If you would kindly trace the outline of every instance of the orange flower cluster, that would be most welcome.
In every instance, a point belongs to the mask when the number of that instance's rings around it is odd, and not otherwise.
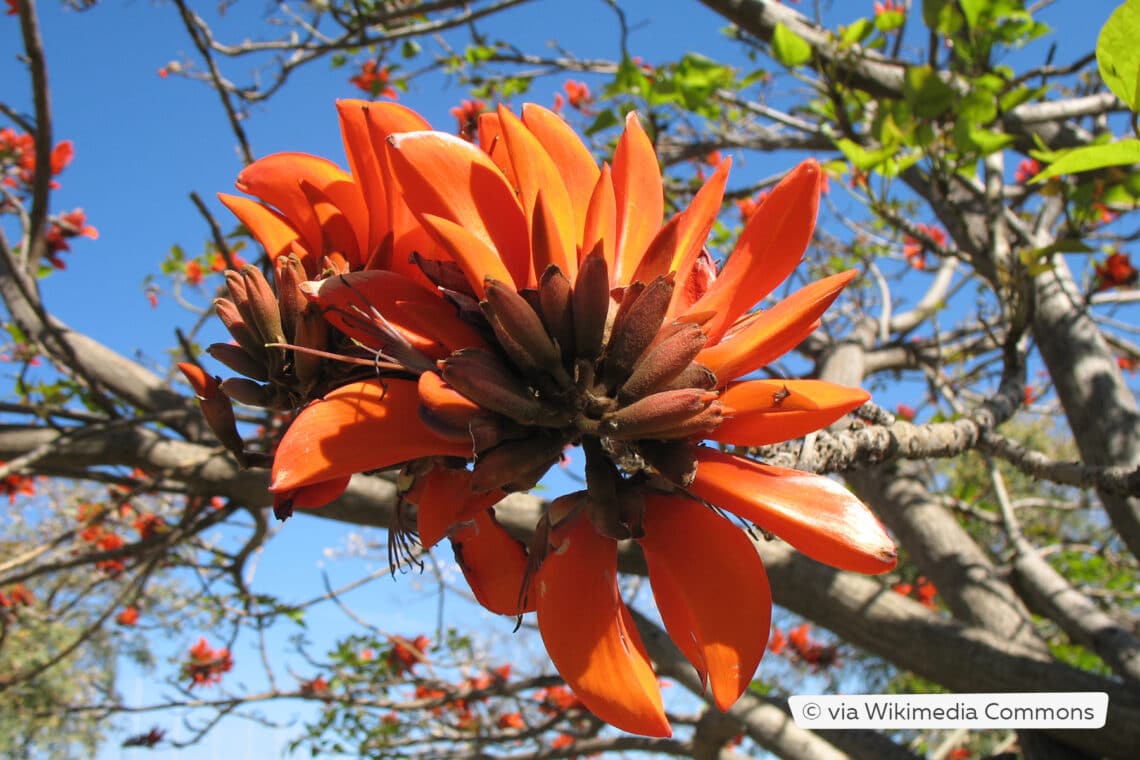
[[[588,116],[593,111],[588,107],[594,100],[587,84],[579,81],[569,80],[563,84],[565,99],[561,93],[555,93],[554,106],[554,112],[560,112],[566,102],[570,106]]]
[[[471,591],[488,610],[508,616],[534,611],[550,657],[586,708],[622,729],[657,736],[670,734],[655,674],[617,585],[617,543],[631,538],[641,550],[665,628],[710,687],[716,705],[726,710],[750,683],[768,639],[771,599],[762,562],[749,538],[709,503],[773,532],[813,558],[846,570],[879,574],[895,566],[894,544],[865,505],[831,479],[761,464],[703,443],[750,447],[796,438],[833,423],[868,399],[867,392],[815,380],[749,379],[807,337],[855,272],[841,272],[808,285],[765,310],[754,309],[796,269],[812,237],[823,177],[816,161],[805,161],[772,190],[719,268],[704,243],[720,211],[731,161],[722,161],[687,207],[666,220],[662,175],[651,140],[631,113],[610,164],[599,166],[575,132],[554,112],[536,106],[459,116],[476,123],[467,140],[432,130],[417,114],[396,104],[343,101],[337,104],[351,172],[305,153],[273,154],[248,166],[237,186],[263,203],[228,195],[221,198],[263,245],[274,267],[272,284],[253,266],[226,275],[229,294],[216,308],[236,343],[210,346],[211,355],[245,377],[220,380],[191,365],[184,367],[216,432],[245,463],[251,460],[233,426],[230,399],[282,411],[301,406],[272,457],[275,510],[283,519],[296,507],[318,507],[340,496],[354,473],[402,466],[423,547],[449,539]],[[493,507],[507,493],[533,487],[570,445],[583,449],[586,489],[554,499],[522,544],[497,523]]]
[[[97,523],[88,526],[79,532],[79,537],[96,551],[101,552],[110,552],[122,548],[125,544],[124,539],[101,524]],[[95,568],[113,576],[117,575],[125,569],[126,561],[122,558],[99,559],[95,563]]]
[[[227,648],[213,649],[203,636],[190,650],[188,661],[183,664],[182,673],[183,677],[190,680],[190,687],[217,684],[221,682],[222,676],[233,668],[233,660]]]

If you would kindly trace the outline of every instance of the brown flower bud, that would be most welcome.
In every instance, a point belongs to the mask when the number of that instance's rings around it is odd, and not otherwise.
[[[206,353],[230,369],[243,375],[263,382],[268,381],[269,377],[265,365],[254,358],[241,346],[228,343],[214,343],[206,348]]]
[[[675,430],[690,429],[693,418],[703,415],[717,399],[718,393],[692,388],[653,394],[604,416],[601,423],[601,433],[620,440],[635,440],[641,438],[679,438]],[[717,413],[722,416],[723,412],[717,403]],[[716,424],[721,420],[718,416]]]
[[[547,332],[539,316],[525,298],[513,289],[489,277],[485,285],[485,300],[480,304],[501,346],[513,363],[526,373],[533,374],[543,372],[554,373],[561,368],[561,356]]]
[[[608,317],[610,301],[608,266],[602,254],[602,244],[600,241],[595,248],[581,263],[571,300],[575,326],[574,336],[577,356],[582,358],[593,359],[601,353]]]
[[[568,412],[548,405],[538,400],[525,384],[501,361],[493,354],[483,349],[469,348],[454,353],[441,362],[442,377],[451,386],[484,409],[504,415],[522,424],[560,427],[569,423]]]
[[[650,348],[644,352],[634,365],[629,377],[621,388],[617,399],[622,402],[631,401],[659,390],[682,373],[690,364],[704,346],[707,339],[700,327],[689,323],[675,323],[662,329]]]

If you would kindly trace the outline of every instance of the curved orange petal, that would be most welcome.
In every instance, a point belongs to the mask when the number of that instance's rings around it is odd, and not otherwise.
[[[503,133],[501,124],[498,114],[493,111],[487,111],[480,114],[477,119],[477,127],[478,143],[480,147],[502,171],[508,182],[513,187],[517,187],[518,183],[514,173],[513,165]]]
[[[650,242],[661,226],[664,213],[664,202],[662,176],[655,151],[635,112],[630,112],[626,118],[625,130],[618,142],[613,158],[613,180],[617,212],[617,235],[612,282],[616,285],[628,284]]]
[[[546,108],[533,104],[524,104],[522,111],[522,121],[535,136],[557,167],[566,187],[574,213],[575,244],[580,248],[584,248],[583,230],[588,206],[600,173],[598,165],[573,128],[562,118]]]
[[[367,244],[364,254],[365,260],[378,248],[384,236],[390,228],[388,205],[388,188],[382,173],[380,160],[376,154],[370,134],[368,112],[374,107],[370,102],[356,99],[342,99],[336,101],[342,136],[346,150],[350,171],[356,183],[360,186],[367,208],[369,222]]]
[[[244,197],[218,193],[217,197],[238,219],[264,248],[268,257],[272,260],[289,251],[293,242],[300,240],[300,234],[284,216],[262,204]]]
[[[713,174],[696,193],[687,208],[682,213],[673,260],[669,263],[669,271],[677,271],[676,280],[678,284],[666,319],[672,318],[685,308],[684,286],[694,276],[694,268],[698,266],[702,250],[719,213],[732,161],[729,157],[719,164]]]
[[[719,399],[732,414],[709,436],[724,443],[745,446],[760,446],[796,438],[826,427],[870,399],[870,394],[864,390],[817,380],[757,380],[730,384]]]
[[[723,384],[730,380],[765,366],[796,346],[814,330],[820,317],[857,273],[853,269],[809,284],[776,304],[769,310],[750,315],[740,327],[714,345],[708,346],[699,353],[696,360],[711,369]],[[695,305],[690,313],[699,313]]]
[[[579,253],[579,263],[594,250],[598,243],[602,243],[602,253],[607,265],[611,284],[615,282],[613,277],[617,222],[617,213],[615,193],[611,171],[609,165],[603,165],[588,204],[583,233],[583,245]]]
[[[392,147],[393,167],[409,207],[421,219],[426,215],[438,216],[460,226],[496,253],[512,276],[508,281],[525,288],[531,267],[528,227],[519,201],[503,174],[482,150],[461,138],[437,132],[413,132],[394,135],[388,139]]]
[[[321,230],[321,245],[316,249],[327,255],[337,252],[344,256],[351,268],[356,269],[362,264],[361,241],[358,237],[358,231],[353,222],[323,191],[303,179],[300,183],[302,191],[311,204]],[[367,246],[367,216],[364,224],[360,225],[364,237],[363,244]]]
[[[422,223],[463,271],[476,296],[483,299],[485,279],[490,278],[507,283],[515,283],[514,276],[508,269],[496,251],[482,239],[464,227],[445,218],[425,213],[421,218]]]
[[[349,475],[304,486],[289,492],[274,493],[274,502],[276,507],[286,500],[292,508],[305,508],[309,509],[321,507],[340,497],[348,487],[351,476]]]
[[[282,492],[356,473],[385,468],[425,456],[445,456],[468,457],[471,452],[470,444],[448,443],[430,432],[419,419],[417,407],[419,402],[416,381],[393,379],[382,382],[374,379],[340,387],[302,410],[286,432],[274,456],[270,491]]]
[[[747,223],[716,281],[705,295],[691,308],[695,312],[715,312],[715,316],[704,326],[711,342],[716,342],[738,318],[758,303],[788,277],[799,263],[812,238],[818,209],[822,172],[815,159],[808,159],[795,168],[773,189],[768,197]]]
[[[742,530],[710,509],[688,498],[649,493],[645,495],[644,535],[639,541],[647,561],[651,586],[667,631],[704,680],[710,682],[717,707],[726,711],[747,688],[765,650],[769,635],[772,599],[765,570],[755,547]]]
[[[367,209],[357,187],[350,176],[329,160],[312,155],[294,152],[284,152],[269,155],[255,161],[240,172],[236,184],[239,189],[277,208],[301,234],[302,239],[311,252],[321,251],[322,234],[318,217],[300,185],[304,181],[319,189],[349,218],[353,225],[362,225],[367,235]]]
[[[451,539],[457,561],[478,602],[491,612],[504,615],[516,615],[534,610],[534,592],[526,593],[527,607],[520,608],[522,586],[526,577],[527,555],[525,547],[508,533],[495,519],[493,509],[485,509],[471,516],[474,524],[465,527],[454,534]]]
[[[420,226],[398,190],[392,167],[388,137],[396,133],[430,129],[428,122],[414,111],[395,102],[366,103],[364,110],[369,138],[385,185],[384,201],[386,205],[385,226],[371,231],[370,238],[370,259],[367,263],[374,268],[388,268],[415,279],[427,279],[407,260],[414,250],[425,256],[432,255],[425,243],[430,239]],[[374,227],[379,227],[379,223],[374,221]]]
[[[731,512],[782,538],[808,557],[840,569],[869,574],[891,571],[897,560],[895,545],[871,511],[843,486],[829,478],[799,471],[766,465],[705,447],[698,447],[696,454],[698,465],[696,477],[689,489],[696,496]]]
[[[578,268],[577,253],[573,246],[572,238],[568,240],[564,238],[558,228],[559,222],[550,204],[546,202],[544,190],[536,194],[532,223],[532,253],[536,275],[540,276],[551,265],[556,266],[570,282],[574,282],[577,276]]]
[[[616,542],[596,533],[588,519],[578,518],[554,536],[552,549],[537,572],[539,630],[555,667],[585,706],[599,717],[620,729],[649,736],[668,736],[672,733],[664,713],[660,690],[637,631],[619,594],[616,576]]]
[[[567,261],[553,261],[573,283],[577,269],[576,245],[578,237],[570,197],[558,167],[535,136],[529,131],[520,119],[502,104],[498,109],[499,120],[510,156],[522,205],[527,219],[531,221],[531,239],[535,234],[535,227],[540,223],[536,217],[536,207],[540,190],[543,198],[544,230],[552,251],[559,251]],[[535,262],[536,276],[543,274]],[[573,269],[567,268],[572,258]],[[573,258],[565,255],[571,252],[575,253]],[[537,281],[527,286],[537,285]]]
[[[471,474],[469,470],[437,467],[422,477],[424,481],[423,487],[415,501],[417,505],[417,525],[421,544],[426,549],[432,547],[447,534],[448,529],[459,522],[473,520],[477,514],[493,506],[504,497],[503,492],[498,490],[482,494],[474,494],[471,490]]]

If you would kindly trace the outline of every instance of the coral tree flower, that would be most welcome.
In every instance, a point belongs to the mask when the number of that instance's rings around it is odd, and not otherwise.
[[[527,105],[519,116],[504,108],[479,116],[477,144],[432,130],[394,133],[371,153],[399,187],[402,202],[445,258],[412,258],[420,272],[396,277],[397,256],[385,257],[381,271],[352,271],[303,284],[302,292],[324,312],[332,328],[393,358],[390,371],[342,385],[303,409],[286,432],[274,457],[271,490],[284,495],[346,482],[351,474],[403,464],[415,482],[405,498],[418,506],[419,536],[426,547],[448,536],[476,599],[497,614],[536,611],[541,635],[556,667],[586,708],[621,729],[660,737],[670,733],[657,680],[617,583],[618,541],[634,539],[645,556],[655,599],[667,631],[707,684],[718,707],[726,710],[748,686],[769,638],[771,597],[760,557],[748,536],[710,504],[780,536],[807,555],[841,569],[878,574],[895,566],[895,547],[869,509],[829,478],[763,464],[701,444],[708,440],[739,446],[759,446],[795,438],[831,424],[866,401],[868,393],[816,380],[747,379],[807,338],[854,272],[842,272],[810,284],[764,310],[755,310],[797,267],[813,235],[822,174],[816,161],[805,161],[772,190],[719,270],[704,242],[721,207],[730,161],[722,161],[686,209],[664,221],[663,180],[652,144],[634,114],[629,116],[611,165],[599,166],[569,126],[550,110]],[[530,489],[572,444],[583,447],[587,488],[554,500],[536,526],[528,548],[495,521],[493,506],[507,492]],[[281,209],[300,183],[284,167],[250,191]],[[290,213],[272,216],[278,254],[283,236],[310,247],[327,238],[293,223]],[[383,237],[361,219],[354,224],[358,260],[373,259]]]

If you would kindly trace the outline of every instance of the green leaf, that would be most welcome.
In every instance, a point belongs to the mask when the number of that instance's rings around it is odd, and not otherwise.
[[[842,43],[848,45],[862,42],[873,30],[872,22],[866,18],[860,18],[848,26],[840,27],[840,39]]]
[[[936,71],[931,66],[915,66],[907,69],[904,84],[904,97],[912,107],[916,116],[923,118],[932,118],[941,115],[953,105],[955,93],[952,88],[941,79]]]
[[[788,67],[793,68],[808,62],[812,55],[812,50],[807,41],[781,23],[777,23],[772,35],[771,46],[772,55],[780,63]]]
[[[1114,11],[1100,32],[1096,47],[1096,55],[1101,76],[1107,86],[1135,112],[1140,111],[1140,47],[1136,43],[1137,31],[1140,27],[1140,0],[1128,0]]]
[[[611,109],[601,111],[594,120],[585,130],[586,136],[591,136],[604,130],[618,125],[621,122]]]
[[[1114,166],[1126,166],[1140,163],[1140,139],[1131,138],[1103,145],[1091,145],[1067,151],[1031,180],[1031,183],[1039,183],[1064,174],[1071,174]]]
[[[969,28],[976,28],[983,12],[989,10],[991,4],[991,0],[959,0],[961,8],[967,24]]]
[[[1003,149],[1013,143],[1015,138],[1007,134],[974,127],[969,121],[960,121],[955,124],[954,133],[955,140],[959,148],[964,151],[971,151],[983,155],[988,155]]]
[[[405,40],[401,47],[401,55],[407,59],[415,57],[421,51],[421,47],[415,40]]]

